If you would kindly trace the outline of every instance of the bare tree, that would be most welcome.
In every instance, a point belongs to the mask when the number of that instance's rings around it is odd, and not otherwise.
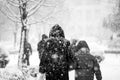
[[[3,2],[2,0],[3,4],[1,8],[0,9],[1,12],[8,17],[11,21],[15,22],[15,24],[17,24],[21,25],[21,35],[20,44],[19,57],[18,62],[18,66],[21,66],[22,64],[22,59],[25,47],[24,43],[25,45],[25,43],[28,39],[27,40],[28,32],[27,34],[28,30],[28,25],[36,24],[37,23],[41,23],[39,22],[44,21],[45,18],[49,18],[52,13],[58,4],[59,2],[59,0],[3,0]],[[42,14],[42,10],[43,12],[45,7],[48,8],[52,8],[52,11],[46,14],[47,15],[38,15],[41,17],[40,20],[31,21],[30,23],[30,17],[31,17],[35,14],[41,11]],[[15,31],[14,36],[16,38],[16,33]],[[42,7],[43,9],[43,10],[41,9]],[[17,32],[17,27],[16,30]],[[45,14],[45,12],[43,13]],[[16,43],[16,39],[15,40]]]

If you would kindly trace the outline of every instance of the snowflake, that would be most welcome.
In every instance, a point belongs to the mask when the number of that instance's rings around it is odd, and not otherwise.
[[[57,59],[58,57],[58,55],[57,54],[53,54],[52,57],[53,59]]]
[[[60,40],[59,43],[62,43]]]

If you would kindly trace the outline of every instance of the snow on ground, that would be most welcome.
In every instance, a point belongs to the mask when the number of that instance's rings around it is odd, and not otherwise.
[[[103,62],[100,63],[101,70],[102,72],[103,80],[119,80],[120,78],[120,55],[118,54],[104,54],[105,58]],[[18,57],[17,54],[13,54],[15,55],[11,54],[10,57],[10,61],[8,65],[7,64],[7,69],[8,67],[12,69],[10,70],[13,71],[15,70],[16,71],[15,67],[17,67],[17,63],[18,59],[17,61]],[[38,53],[36,52],[34,52],[30,58],[30,62],[31,66],[37,66],[37,68],[39,64],[39,60]],[[74,80],[74,71],[72,71],[68,74],[70,74],[70,80]],[[96,80],[96,78],[94,79]]]
[[[30,57],[30,62],[31,66],[39,66],[39,62],[40,63],[37,51],[35,51]],[[10,61],[7,66],[7,67],[11,67],[15,66],[16,68],[18,61],[18,54],[10,54]]]
[[[103,80],[120,80],[120,55],[118,54],[119,55],[113,54],[106,54],[105,56],[105,60],[99,65],[101,65],[101,69],[103,77]]]

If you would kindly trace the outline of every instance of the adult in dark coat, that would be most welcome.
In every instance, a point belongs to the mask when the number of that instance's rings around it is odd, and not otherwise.
[[[32,56],[32,48],[30,43],[26,41],[25,40],[24,48],[23,61],[25,63],[27,63],[28,67],[30,65],[29,58],[31,54]]]
[[[46,39],[49,37],[45,34],[42,35],[42,41],[41,39],[37,46],[37,50],[39,53],[39,58],[40,60],[44,49],[44,46]]]
[[[53,26],[51,30],[49,35],[49,39],[45,42],[44,50],[41,60],[39,71],[41,73],[45,73],[46,75],[46,80],[69,80],[69,76],[68,73],[69,69],[69,65],[72,61],[71,58],[72,60],[71,51],[69,49],[70,42],[69,41],[65,39],[64,32],[61,27],[57,24],[58,25]]]
[[[76,63],[75,70],[76,75],[75,80],[94,80],[94,73],[96,75],[96,79],[98,80],[102,80],[102,75],[101,74],[100,67],[95,57],[90,54],[90,50],[86,42],[87,41],[80,41],[77,46],[76,58],[76,62],[75,65]]]

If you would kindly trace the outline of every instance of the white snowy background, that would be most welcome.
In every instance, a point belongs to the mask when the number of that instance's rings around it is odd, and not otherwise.
[[[39,64],[38,51],[37,53],[36,47],[37,49],[37,44],[41,38],[41,35],[44,33],[48,35],[49,33],[50,28],[55,24],[57,23],[61,25],[65,32],[65,35],[68,40],[75,39],[83,40],[83,39],[87,41],[90,47],[91,51],[91,53],[94,52],[95,54],[104,56],[105,59],[100,63],[100,66],[102,74],[103,80],[120,80],[120,54],[112,53],[104,53],[104,51],[110,51],[115,50],[113,51],[118,51],[120,50],[118,47],[117,49],[113,47],[111,48],[108,47],[110,43],[114,43],[111,45],[115,45],[114,42],[114,41],[118,41],[118,45],[120,41],[118,38],[113,39],[113,41],[110,40],[111,35],[116,34],[110,30],[104,27],[103,26],[103,22],[105,17],[106,17],[113,12],[113,9],[116,5],[118,0],[65,0],[64,2],[58,5],[56,9],[52,15],[54,18],[47,21],[49,22],[45,23],[40,23],[32,25],[31,25],[29,33],[29,42],[31,43],[32,47],[34,50],[32,55],[30,58],[30,62],[31,66],[38,66]],[[20,32],[20,30],[18,30],[17,39],[17,45],[15,49],[14,47],[14,35],[13,35],[15,28],[15,24],[11,21],[4,15],[1,12],[0,14],[0,45],[9,51],[13,51],[18,50],[19,46]],[[14,53],[16,54],[10,54],[10,61],[6,68],[4,69],[8,69],[14,72],[15,71],[16,71],[18,59],[18,53]],[[70,80],[74,80],[74,71],[73,71],[71,72],[70,73]],[[35,18],[37,17],[32,17],[33,20],[37,19]]]

